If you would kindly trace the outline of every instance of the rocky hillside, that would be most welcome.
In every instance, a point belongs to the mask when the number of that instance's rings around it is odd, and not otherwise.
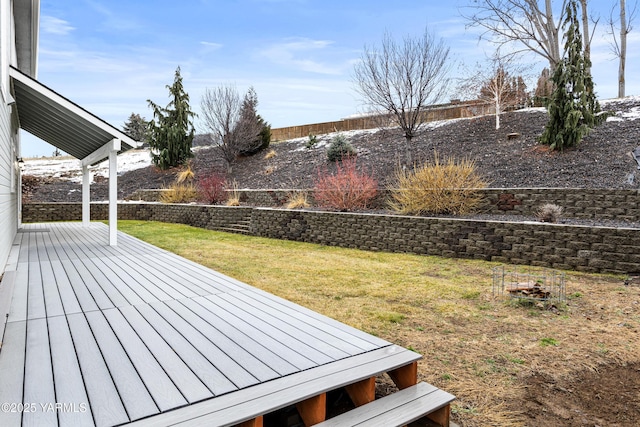
[[[640,188],[640,169],[632,153],[640,146],[640,96],[603,102],[603,109],[614,113],[607,121],[592,131],[579,146],[562,152],[551,152],[537,143],[547,119],[546,111],[540,109],[526,110],[501,115],[501,129],[495,130],[495,117],[489,116],[432,123],[423,135],[413,139],[412,150],[417,161],[429,161],[437,151],[440,158],[473,159],[477,168],[491,187]],[[311,188],[318,169],[327,165],[327,147],[333,135],[318,136],[318,144],[310,149],[305,148],[308,138],[272,143],[270,148],[276,155],[265,156],[265,152],[239,160],[233,167],[232,178],[239,188]],[[382,186],[391,182],[398,161],[396,153],[404,150],[404,138],[394,129],[343,133],[357,150],[359,165],[372,172]],[[170,185],[177,171],[159,171],[150,166],[123,173],[118,179],[120,198],[140,188],[159,188]],[[35,201],[80,201],[79,184],[60,179],[45,179],[35,183],[31,197]],[[214,148],[199,148],[192,165],[197,175],[202,176],[213,171],[224,171]],[[105,199],[107,192],[106,181],[92,185],[92,200]]]

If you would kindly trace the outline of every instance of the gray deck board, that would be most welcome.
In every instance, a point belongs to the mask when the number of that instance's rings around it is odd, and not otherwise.
[[[16,236],[6,277],[8,286],[2,289],[3,310],[9,313],[0,352],[0,401],[19,404],[28,400],[43,405],[34,413],[0,413],[0,425],[79,425],[112,426],[131,423],[166,425],[174,422],[198,425],[234,425],[327,391],[415,361],[420,356],[262,291],[220,273],[120,233],[118,246],[108,246],[108,227],[100,223],[53,223],[25,225]],[[63,411],[56,404],[66,405]]]
[[[454,399],[453,396],[427,383],[421,382],[409,388],[393,393],[373,402],[356,408],[337,417],[318,424],[319,427],[365,426],[378,427],[399,427],[420,419],[426,414],[434,411],[442,407]]]
[[[242,388],[257,384],[259,380],[249,372],[237,361],[232,356],[227,354],[223,351],[215,344],[208,340],[205,335],[192,325],[182,318],[169,307],[162,303],[155,303],[151,305],[155,311],[177,330],[181,335],[203,355],[238,388]]]
[[[203,335],[214,345],[220,349],[224,354],[231,358],[245,370],[250,374],[261,382],[267,381],[275,378],[279,376],[275,369],[262,360],[264,355],[259,353],[251,353],[215,328],[200,317],[179,301],[170,301],[165,304]],[[292,372],[290,365],[286,373],[288,374]],[[283,362],[280,358],[277,362]]]
[[[307,370],[293,376],[288,376],[237,392],[232,393],[191,406],[180,411],[174,411],[162,415],[161,424],[168,426],[207,426],[216,427],[231,426],[241,421],[249,420],[265,412],[265,408],[283,408],[299,401],[370,377],[393,368],[403,366],[421,358],[418,354],[395,346],[391,346]],[[159,418],[152,417],[132,424],[132,427],[158,426]]]
[[[355,354],[364,351],[351,343],[352,342],[338,340],[332,335],[312,325],[301,322],[292,323],[290,318],[282,312],[270,307],[255,299],[253,295],[242,292],[221,295],[221,298],[238,306],[247,306],[259,313],[261,318],[282,330],[288,334],[315,345],[322,348],[322,352],[330,356],[335,360],[346,357],[351,354]]]
[[[24,371],[26,340],[26,320],[16,322],[11,322],[7,323],[4,339],[0,353],[0,403],[12,405],[17,405],[24,402],[23,397]],[[0,425],[5,426],[11,426],[20,425],[22,416],[22,411],[12,410],[16,407],[10,406],[8,411],[0,411]]]
[[[207,398],[213,397],[213,393],[198,377],[163,338],[142,316],[134,307],[122,307],[120,311],[145,344],[151,353],[153,354],[164,370],[178,388],[190,404]]]
[[[193,300],[182,300],[179,302],[203,320],[207,324],[205,326],[210,333],[204,332],[208,337],[218,343],[218,340],[214,337],[220,337],[220,341],[228,341],[249,354],[257,358],[266,366],[280,375],[287,375],[300,370],[284,358],[278,355],[268,348],[241,331],[236,327],[226,321],[216,313],[207,309]],[[197,300],[202,300],[205,298],[200,298]]]
[[[85,384],[85,388],[91,405],[91,409],[98,427],[118,425],[130,421],[121,399],[93,335],[83,314],[68,315],[70,329],[75,347],[79,364],[81,368]]]
[[[46,318],[40,318],[27,321],[27,349],[25,357],[25,370],[23,402],[30,404],[35,403],[36,407],[23,413],[23,426],[39,426],[56,424],[56,411],[41,410],[38,404],[56,403],[54,388],[47,323]]]
[[[67,321],[64,316],[48,318],[51,354],[55,384],[56,401],[71,405],[69,410],[59,411],[60,425],[94,426],[94,422],[79,363],[77,359],[75,349]]]
[[[245,310],[244,308],[236,306],[221,298],[220,295],[206,297],[207,300],[234,315],[244,323],[258,329],[260,333],[279,343],[285,347],[294,350],[313,362],[314,365],[319,365],[336,360],[320,350],[304,340],[308,337],[298,334],[291,335],[271,324],[266,319],[257,316],[261,314],[251,310]]]
[[[45,305],[46,316],[49,317],[64,315],[64,310],[60,295],[58,286],[51,262],[47,260],[48,261],[40,261],[40,265]]]
[[[168,322],[159,315],[154,309],[147,305],[135,307],[179,356],[208,388],[211,392],[213,396],[224,394],[239,389],[223,373]]]
[[[117,309],[111,309],[103,312],[103,313],[123,347],[144,384],[148,390],[159,409],[163,411],[186,405],[187,401],[155,358],[127,321]]]
[[[58,290],[65,314],[80,313],[82,310],[78,301],[78,299],[72,287],[68,276],[61,261],[57,260],[51,260],[51,266],[54,273]]]
[[[87,320],[97,342],[110,373],[129,416],[133,420],[145,417],[158,412],[158,408],[148,390],[110,326],[101,311],[86,313]]]

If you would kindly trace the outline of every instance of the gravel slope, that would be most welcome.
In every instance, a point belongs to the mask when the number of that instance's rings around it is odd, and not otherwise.
[[[562,152],[551,152],[537,143],[547,120],[546,111],[538,109],[506,113],[501,116],[501,129],[495,130],[495,117],[489,116],[433,123],[423,135],[413,139],[412,146],[415,160],[419,162],[432,159],[436,151],[440,157],[467,158],[475,160],[477,168],[491,187],[509,188],[530,187],[640,189],[640,171],[631,153],[640,145],[640,96],[603,102],[603,109],[613,111],[615,115],[587,135],[579,146]],[[326,151],[332,135],[318,136],[319,143],[312,149],[304,148],[307,138],[275,143],[270,148],[277,154],[267,160],[263,152],[252,157],[239,159],[233,168],[232,179],[236,181],[238,188],[308,188],[313,186],[313,180],[319,168],[327,166]],[[372,172],[382,186],[392,182],[393,172],[398,162],[396,153],[404,150],[404,139],[395,129],[343,133],[357,150],[359,165]],[[170,185],[176,174],[175,170],[159,171],[151,166],[124,173],[119,179],[119,196],[123,197],[140,188],[160,188]],[[35,187],[30,197],[34,201],[81,201],[80,185],[62,180],[46,180]],[[200,149],[192,163],[196,174],[202,176],[213,171],[225,170],[217,158],[216,149]],[[103,181],[92,185],[92,200],[105,200],[107,196],[107,183]],[[506,136],[513,133],[520,134],[517,138],[510,139]]]

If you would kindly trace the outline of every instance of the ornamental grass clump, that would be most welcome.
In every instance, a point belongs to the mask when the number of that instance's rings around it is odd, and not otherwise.
[[[308,200],[308,195],[307,191],[301,190],[293,190],[288,194],[286,206],[287,209],[292,209],[307,208],[311,206]]]
[[[563,212],[563,208],[557,204],[548,203],[540,206],[537,210],[535,214],[538,220],[542,222],[554,223],[558,222]]]
[[[349,157],[336,164],[336,172],[332,175],[326,167],[319,169],[315,182],[313,195],[317,205],[321,207],[336,209],[342,211],[348,211],[360,209],[366,209],[372,199],[376,196],[378,184],[375,178],[364,171],[358,171],[355,157]]]
[[[466,159],[459,161],[449,158],[441,162],[436,152],[433,162],[414,167],[410,172],[398,166],[395,173],[395,186],[389,189],[391,193],[390,207],[399,213],[419,215],[424,214],[453,214],[457,215],[469,213],[478,206],[482,198],[481,194],[478,190],[486,187],[486,183],[477,172],[474,161]]]
[[[188,203],[196,201],[198,198],[198,190],[193,182],[195,175],[189,163],[186,168],[178,174],[175,182],[165,191],[160,196],[160,202],[165,203]]]

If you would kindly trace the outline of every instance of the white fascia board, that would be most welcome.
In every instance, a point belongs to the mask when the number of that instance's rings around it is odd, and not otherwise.
[[[20,71],[10,68],[10,76],[14,79],[19,81],[26,86],[44,96],[75,115],[89,122],[94,126],[110,134],[115,138],[122,140],[128,143],[131,141],[131,146],[136,147],[137,143],[131,138],[122,132],[98,118],[92,114],[45,86],[21,73]]]
[[[106,144],[89,155],[81,160],[81,167],[91,166],[109,157],[109,154],[114,151],[117,152],[121,150],[121,142],[118,138],[110,141]]]

